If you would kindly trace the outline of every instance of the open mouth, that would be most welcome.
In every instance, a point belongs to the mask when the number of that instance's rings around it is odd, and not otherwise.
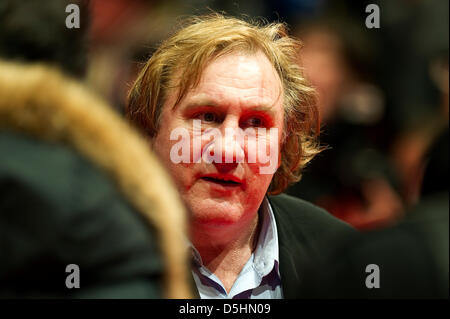
[[[201,179],[206,181],[211,182],[225,186],[240,186],[241,184],[240,182],[233,180],[225,178],[219,178],[215,177],[205,176],[206,177],[201,177]]]

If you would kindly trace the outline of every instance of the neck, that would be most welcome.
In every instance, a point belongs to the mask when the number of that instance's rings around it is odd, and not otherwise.
[[[256,213],[249,221],[233,225],[210,226],[198,225],[192,225],[192,242],[200,254],[204,265],[213,273],[221,279],[228,291],[231,287],[243,267],[250,257],[255,247],[259,232],[258,223],[258,214]]]

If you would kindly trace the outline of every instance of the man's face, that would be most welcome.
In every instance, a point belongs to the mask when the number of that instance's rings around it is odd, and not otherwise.
[[[169,93],[162,111],[158,135],[152,140],[154,149],[169,170],[183,199],[191,212],[193,226],[214,228],[229,225],[244,224],[254,218],[267,190],[275,171],[279,166],[280,148],[279,144],[283,129],[283,114],[281,82],[274,68],[261,52],[253,55],[233,54],[222,56],[212,61],[204,70],[198,86],[188,92],[181,102],[172,109],[178,92]],[[259,158],[252,162],[248,160],[250,153],[255,151],[247,141],[259,141],[267,151],[270,142],[277,143],[275,158],[275,170],[268,174],[261,174],[261,167],[267,167],[267,161],[264,165]],[[189,163],[175,163],[173,149],[180,139],[171,140],[170,135],[176,129],[188,132],[188,141],[183,144],[190,148]],[[226,136],[226,130],[236,130],[240,129],[244,130],[249,128],[266,129],[266,133],[250,134],[245,138],[246,143],[238,142]],[[200,146],[201,154],[220,154],[223,163],[199,161],[195,154],[195,144]],[[200,139],[199,134],[205,134],[213,130],[223,135]],[[279,134],[275,137],[268,132],[271,128]],[[225,158],[234,159],[230,164]],[[246,160],[238,162],[244,156]]]

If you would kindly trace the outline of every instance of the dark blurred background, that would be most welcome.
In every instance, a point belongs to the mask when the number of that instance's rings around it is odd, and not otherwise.
[[[55,43],[61,47],[60,56],[51,58],[63,62],[72,73],[83,77],[87,85],[104,97],[119,111],[123,113],[127,92],[142,65],[150,56],[159,43],[176,30],[178,23],[183,16],[219,11],[230,15],[256,17],[286,22],[292,35],[301,39],[304,45],[299,55],[299,62],[304,68],[307,76],[318,91],[322,126],[321,142],[329,147],[305,168],[302,181],[287,189],[288,193],[313,202],[362,230],[380,228],[395,224],[404,218],[407,211],[419,201],[423,192],[422,181],[430,147],[439,136],[447,134],[448,120],[448,27],[449,2],[445,0],[406,0],[364,1],[288,0],[205,1],[195,0],[172,1],[128,0],[67,1],[82,4],[81,27],[85,32],[81,35],[65,28],[48,30],[46,40],[29,34],[24,43],[18,43],[11,30],[21,33],[31,24],[44,28],[51,16],[41,17],[30,5],[19,12],[8,12],[8,1],[0,1],[0,18],[11,36],[7,42],[0,34],[2,55],[18,57],[15,47],[29,60],[42,58]],[[380,28],[367,28],[365,22],[367,17],[366,6],[373,3],[380,7]],[[448,187],[448,164],[436,172],[430,185]],[[28,41],[42,44],[35,51],[25,50]],[[61,13],[66,3],[62,0],[53,11]],[[86,54],[80,56],[81,48],[86,49]],[[38,1],[40,7],[48,3]]]

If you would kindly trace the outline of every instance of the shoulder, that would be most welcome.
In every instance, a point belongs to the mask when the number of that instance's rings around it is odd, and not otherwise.
[[[333,216],[325,210],[307,201],[291,196],[284,194],[273,196],[268,196],[278,227],[282,231],[288,230],[297,233],[307,234],[311,237],[328,237],[328,235],[338,235],[342,233],[354,233],[355,231],[350,225],[340,220]]]
[[[313,221],[320,224],[333,224],[347,228],[351,228],[348,224],[340,220],[333,216],[325,210],[311,203],[296,197],[284,194],[273,196],[268,196],[270,202],[274,213],[281,218],[296,221],[305,221],[309,223]]]
[[[285,211],[286,210],[292,210],[296,211],[297,210],[301,210],[306,213],[311,213],[311,212],[328,215],[328,213],[323,209],[311,203],[296,197],[292,196],[283,193],[278,195],[272,196],[268,196],[269,199],[272,205],[276,207],[277,209]]]
[[[0,181],[5,191],[14,192],[25,199],[27,194],[41,201],[51,202],[52,210],[39,210],[41,214],[58,211],[60,215],[63,211],[86,211],[91,209],[106,198],[118,198],[114,188],[104,173],[69,147],[59,144],[55,144],[42,141],[33,137],[15,133],[0,132],[0,150],[2,154],[0,161]]]

